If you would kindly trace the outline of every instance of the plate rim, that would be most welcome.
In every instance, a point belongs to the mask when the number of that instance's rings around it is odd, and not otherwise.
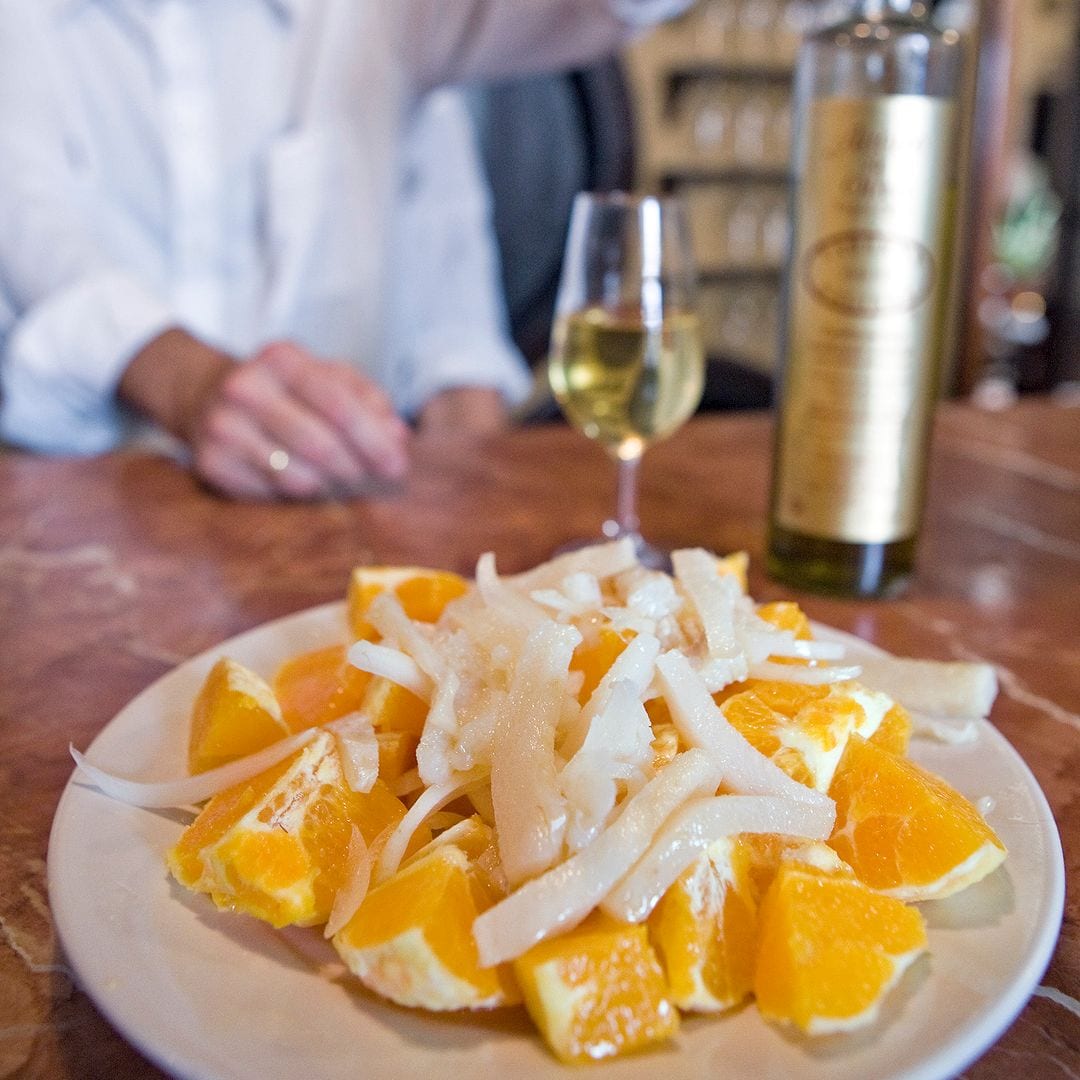
[[[893,1075],[899,1080],[942,1080],[969,1065],[992,1046],[1024,1008],[1050,962],[1059,936],[1064,911],[1065,885],[1063,851],[1054,814],[1033,772],[1007,738],[989,720],[980,720],[979,732],[1025,781],[1026,791],[1038,811],[1040,834],[1048,844],[1043,869],[1046,888],[1040,899],[1045,915],[1035,925],[1020,973],[1014,973],[1006,992],[992,999],[988,1007],[972,1015],[956,1037],[933,1051],[913,1069]],[[107,995],[95,991],[96,981],[87,969],[93,964],[72,940],[72,924],[57,859],[66,839],[64,834],[76,792],[87,788],[74,767],[59,798],[50,828],[46,861],[47,890],[55,929],[66,961],[75,973],[78,984],[117,1032],[156,1065],[179,1076],[203,1076],[172,1047],[154,1038],[138,1022],[139,1010],[125,1009]],[[164,672],[131,699],[99,730],[85,751],[89,755],[118,731],[132,714],[137,718],[165,681],[210,666],[216,658],[297,625],[315,624],[337,618],[343,627],[345,602],[338,600],[309,607],[254,626],[205,649]],[[814,629],[870,653],[884,653],[882,648],[851,633],[815,622]],[[610,1074],[613,1065],[602,1066]]]

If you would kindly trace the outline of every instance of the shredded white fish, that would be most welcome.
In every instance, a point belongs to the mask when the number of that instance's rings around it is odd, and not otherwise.
[[[348,662],[360,670],[383,677],[408,690],[427,703],[431,700],[433,682],[412,657],[398,649],[365,641],[357,641],[349,649],[347,655]]]
[[[504,705],[496,721],[491,764],[491,792],[498,829],[499,852],[508,880],[515,885],[551,867],[561,853],[566,821],[566,807],[558,788],[555,754],[556,733],[567,701],[566,684],[570,660],[582,637],[575,628],[545,620],[529,634]]]
[[[365,712],[355,711],[328,723],[325,727],[334,734],[346,782],[353,791],[364,793],[370,792],[378,776],[379,768],[378,743],[371,718]]]
[[[983,662],[918,660],[898,657],[875,651],[860,656],[861,679],[869,687],[885,692],[910,711],[942,719],[979,719],[988,716],[997,694],[998,684],[996,672],[993,665]]]
[[[689,750],[682,753],[626,803],[620,815],[590,845],[541,876],[526,882],[504,899],[478,916],[472,926],[482,966],[489,966],[517,957],[537,942],[579,924],[647,849],[657,831],[672,813],[692,797],[714,793],[724,774],[717,757],[705,750]]]
[[[958,745],[971,743],[977,740],[979,731],[979,721],[973,718],[963,719],[932,717],[914,711],[910,713],[912,721],[912,737],[931,740],[951,745]]]
[[[781,795],[802,802],[831,802],[826,796],[797,782],[771,760],[756,750],[726,719],[702,681],[682,654],[668,651],[658,659],[657,666],[663,694],[680,735],[688,745],[706,748],[721,758],[725,765],[725,784],[736,793]]]
[[[808,803],[777,796],[722,795],[690,802],[669,820],[646,853],[611,891],[600,905],[605,912],[625,922],[640,922],[647,918],[662,896],[686,868],[711,844],[722,837],[741,833],[778,834],[824,841],[831,833],[835,819],[835,807],[829,803]]]
[[[915,730],[948,741],[964,741],[975,717],[987,711],[997,685],[988,665],[914,664],[851,649],[837,637],[804,641],[762,619],[734,576],[718,573],[716,557],[698,548],[673,553],[673,576],[642,567],[630,541],[616,541],[563,555],[524,574],[500,576],[492,552],[477,560],[474,587],[450,603],[434,625],[411,619],[393,593],[377,596],[366,615],[383,640],[355,642],[347,652],[350,664],[414,693],[430,706],[417,749],[417,767],[390,781],[390,789],[409,805],[402,818],[368,845],[355,827],[350,838],[344,884],[335,898],[326,932],[331,937],[349,922],[370,890],[398,871],[419,828],[445,829],[433,846],[470,834],[484,851],[475,863],[503,898],[476,918],[473,930],[483,965],[514,959],[537,942],[574,927],[598,906],[623,921],[644,921],[671,883],[713,842],[742,833],[774,833],[820,841],[831,833],[836,805],[822,792],[799,783],[751,745],[727,719],[712,694],[747,677],[827,686],[862,679],[829,693],[849,693],[864,705],[868,735],[893,699],[915,706]],[[114,798],[147,807],[191,806],[286,759],[319,733],[313,728],[230,765],[181,780],[146,782],[111,775],[71,752],[88,779]],[[378,774],[378,738],[371,718],[361,710],[326,725],[336,742],[346,780],[354,791],[370,791]],[[586,700],[577,649],[612,630],[626,643]],[[668,707],[682,753],[668,728],[667,755],[658,750],[650,714],[658,697]]]
[[[761,661],[750,666],[749,673],[753,678],[771,681],[799,683],[809,685],[826,685],[858,678],[862,670],[859,665],[837,666],[814,666],[790,665]]]

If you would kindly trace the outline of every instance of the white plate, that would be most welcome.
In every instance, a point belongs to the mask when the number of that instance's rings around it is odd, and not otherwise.
[[[456,1076],[567,1077],[572,1074],[549,1056],[520,1010],[442,1017],[389,1006],[353,985],[317,930],[278,932],[251,918],[218,913],[207,899],[180,889],[166,874],[164,854],[180,834],[185,815],[136,809],[111,800],[77,777],[68,784],[53,821],[48,860],[50,902],[64,948],[85,990],[124,1035],[164,1069],[183,1077],[242,1078]],[[952,1076],[991,1045],[1023,1007],[1047,965],[1060,928],[1064,891],[1061,847],[1050,809],[1026,765],[993,726],[984,723],[975,742],[954,747],[917,740],[912,756],[974,799],[993,796],[988,818],[1011,852],[1003,868],[952,900],[923,905],[930,928],[930,955],[913,966],[889,997],[880,1020],[868,1031],[810,1041],[765,1024],[751,1005],[732,1016],[691,1018],[670,1047],[601,1066],[594,1075],[611,1080],[664,1076],[665,1080],[716,1075],[834,1080]],[[90,747],[90,760],[130,776],[166,778],[183,772],[189,704],[214,660],[223,652],[267,675],[287,656],[343,638],[343,605],[331,604],[267,624],[186,663],[147,689],[111,721]]]

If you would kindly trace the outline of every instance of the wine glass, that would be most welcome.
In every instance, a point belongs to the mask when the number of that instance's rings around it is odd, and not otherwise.
[[[696,299],[696,277],[685,212],[679,198],[584,192],[575,196],[558,292],[548,370],[552,390],[567,420],[587,437],[599,443],[618,464],[617,514],[602,527],[608,539],[631,537],[644,565],[669,567],[668,555],[641,539],[637,511],[637,472],[643,453],[651,443],[669,436],[693,414],[701,399],[704,382],[704,352]]]

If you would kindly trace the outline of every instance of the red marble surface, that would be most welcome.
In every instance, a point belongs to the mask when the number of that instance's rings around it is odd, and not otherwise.
[[[72,770],[67,743],[85,746],[126,701],[177,663],[241,630],[341,595],[354,563],[422,563],[470,572],[479,553],[493,549],[503,572],[527,568],[570,537],[594,535],[613,498],[611,471],[601,453],[561,425],[514,431],[489,444],[419,448],[414,476],[401,489],[348,505],[239,506],[218,500],[168,460],[129,451],[86,460],[43,459],[16,452],[0,452],[0,1077],[148,1077],[160,1074],[115,1032],[73,982],[50,920],[45,877],[48,832],[58,797]],[[1026,399],[1002,413],[949,404],[940,411],[927,521],[916,582],[901,600],[868,603],[798,597],[814,618],[855,632],[895,652],[942,658],[980,658],[996,664],[1002,686],[992,719],[1030,765],[1055,812],[1064,843],[1068,889],[1062,934],[1040,988],[1001,1040],[963,1074],[970,1078],[1080,1077],[1080,511],[1080,407]],[[793,594],[763,579],[761,568],[770,435],[768,416],[703,417],[649,453],[643,469],[642,515],[645,532],[664,544],[749,550],[753,561],[751,592],[761,599]]]

